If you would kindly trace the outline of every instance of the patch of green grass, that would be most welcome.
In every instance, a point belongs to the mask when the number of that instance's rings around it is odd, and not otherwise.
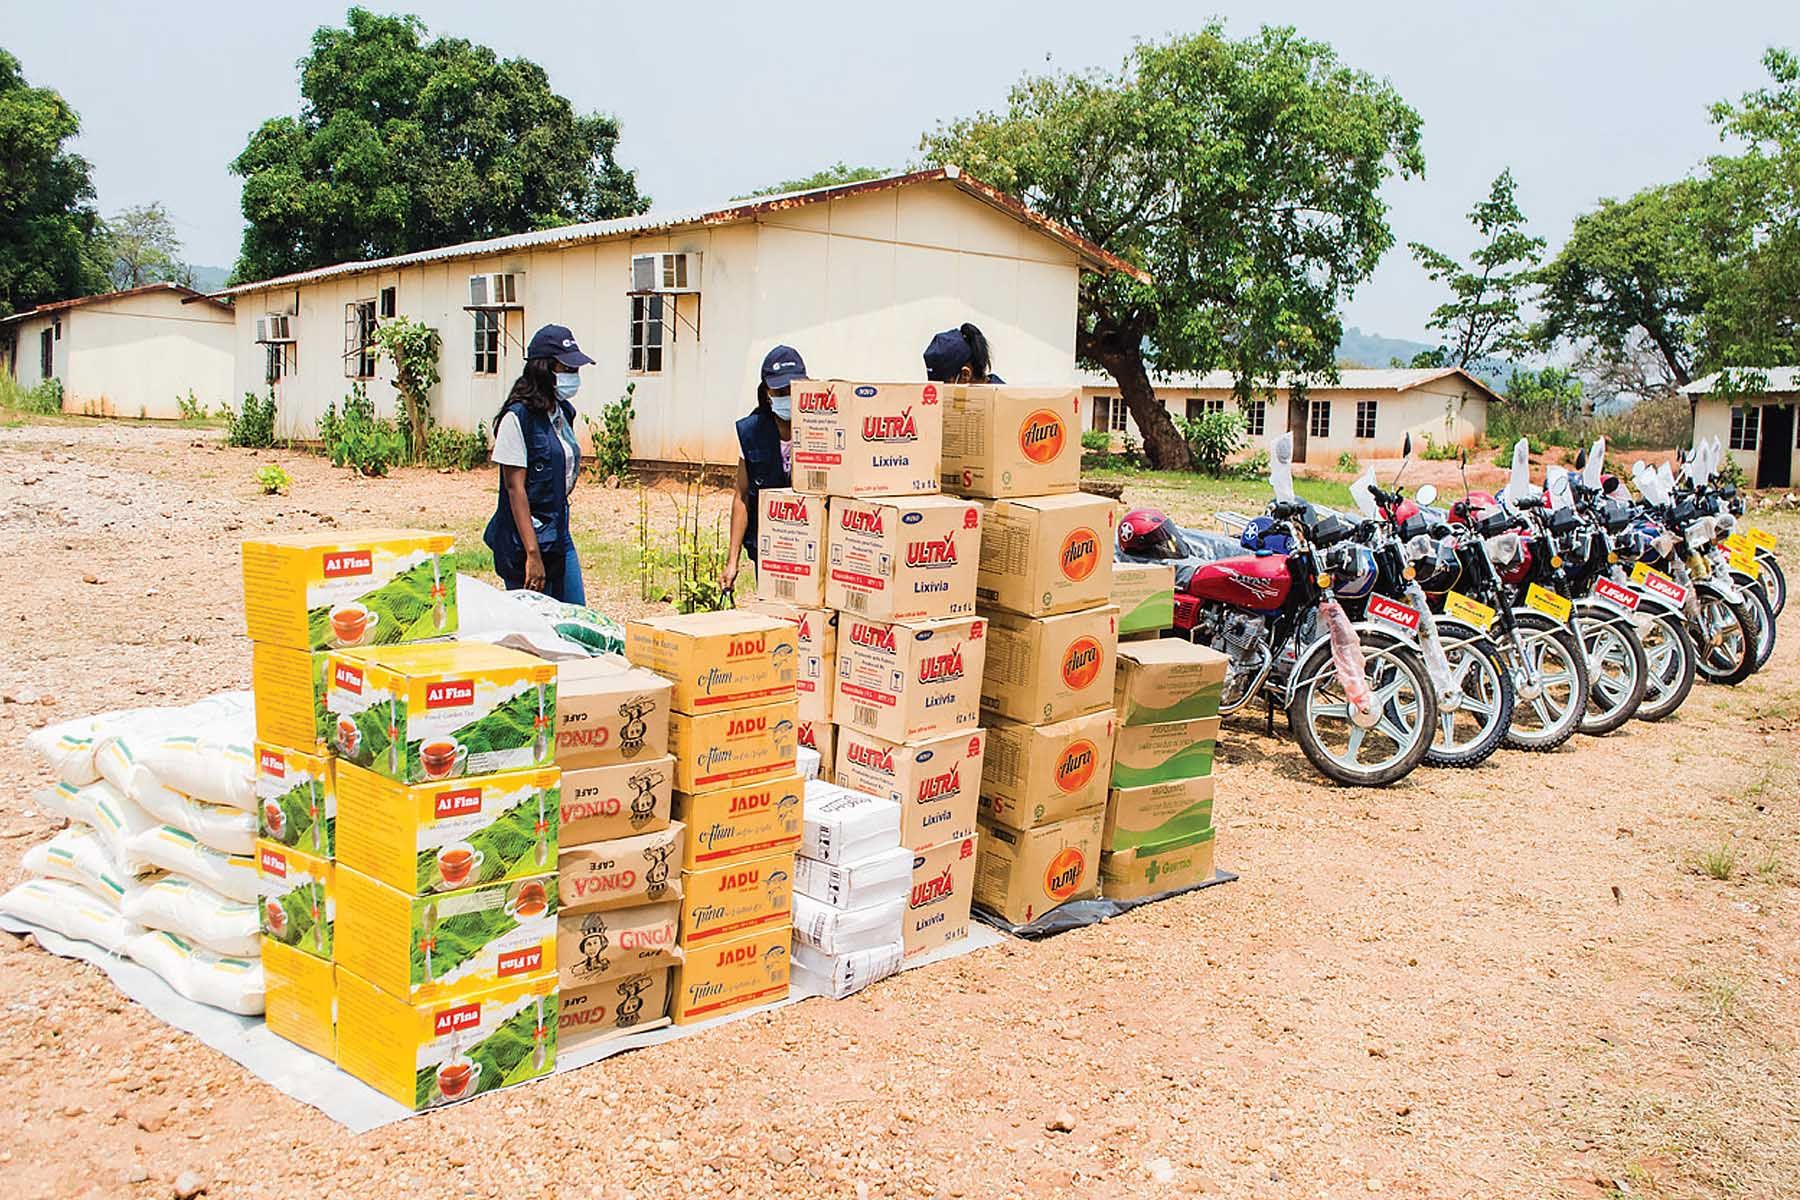
[[[1736,872],[1738,861],[1736,850],[1727,842],[1711,850],[1704,852],[1695,859],[1695,866],[1699,873],[1716,880],[1725,881],[1731,879]]]
[[[1781,864],[1777,852],[1771,849],[1764,858],[1755,868],[1757,875],[1766,880],[1772,880],[1779,876],[1781,869]]]
[[[1273,497],[1267,480],[1217,479],[1185,472],[1173,471],[1104,469],[1084,471],[1085,476],[1103,480],[1124,482],[1129,492],[1141,489],[1173,493],[1193,503],[1260,511]],[[1295,480],[1296,493],[1301,499],[1335,508],[1349,508],[1352,502],[1347,484],[1333,480],[1320,480],[1300,477]]]

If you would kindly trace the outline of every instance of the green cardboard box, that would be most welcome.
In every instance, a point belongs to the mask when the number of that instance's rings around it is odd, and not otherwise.
[[[1215,829],[1209,827],[1203,833],[1175,843],[1158,843],[1136,849],[1103,854],[1101,865],[1101,893],[1104,898],[1124,900],[1141,899],[1203,883],[1214,874]]]
[[[1113,852],[1175,842],[1199,834],[1213,825],[1214,779],[1208,776],[1129,788],[1112,788],[1109,793],[1102,846],[1104,851]]]
[[[1114,706],[1123,725],[1146,725],[1218,716],[1222,686],[1228,666],[1227,658],[1217,651],[1181,639],[1166,638],[1120,645],[1114,685]]]
[[[1125,635],[1159,631],[1171,628],[1174,623],[1174,570],[1172,566],[1147,563],[1115,563],[1113,567],[1111,602],[1120,607],[1120,635]]]
[[[1210,775],[1221,720],[1215,717],[1139,725],[1122,725],[1116,733],[1111,784],[1114,788],[1131,788]]]

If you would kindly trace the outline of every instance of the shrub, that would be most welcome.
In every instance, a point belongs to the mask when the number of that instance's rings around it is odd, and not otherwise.
[[[622,479],[627,475],[631,453],[630,423],[635,414],[634,403],[635,383],[628,383],[624,391],[617,399],[602,406],[600,419],[585,418],[594,451],[594,474],[597,480]]]
[[[1266,479],[1271,465],[1270,455],[1267,449],[1259,449],[1231,467],[1231,473],[1236,478],[1259,481]]]
[[[1439,445],[1428,432],[1424,435],[1425,447],[1421,454],[1422,459],[1429,461],[1455,461],[1463,449],[1452,440]]]
[[[242,408],[235,411],[228,405],[222,405],[220,414],[226,421],[228,446],[249,448],[271,448],[276,445],[275,434],[276,402],[272,386],[264,397],[260,397],[254,392],[246,392]]]
[[[1216,411],[1206,413],[1197,418],[1177,418],[1177,425],[1188,445],[1194,468],[1216,478],[1222,474],[1225,462],[1241,447],[1246,426],[1243,416],[1234,412]]]
[[[338,414],[335,403],[328,405],[317,424],[326,452],[334,466],[349,466],[366,476],[385,476],[392,466],[407,459],[407,438],[394,420],[378,417],[365,386],[358,382],[345,397],[342,414]]]
[[[1110,436],[1106,431],[1089,429],[1081,434],[1081,446],[1084,452],[1105,454],[1110,448]]]
[[[256,481],[265,495],[287,494],[292,481],[288,472],[278,464],[266,464],[255,473]]]
[[[1346,451],[1341,453],[1337,461],[1336,470],[1342,473],[1357,473],[1360,469],[1359,460],[1350,452]]]
[[[441,426],[433,426],[427,435],[424,461],[433,468],[467,470],[487,466],[489,451],[485,427],[478,425],[472,433],[466,433]]]
[[[1741,489],[1749,487],[1749,478],[1735,456],[1726,452],[1715,475],[1715,483],[1722,485],[1729,484]]]
[[[430,447],[429,437],[433,421],[429,408],[429,392],[441,380],[438,363],[442,339],[436,330],[410,318],[394,316],[378,325],[374,334],[375,345],[393,361],[396,373],[395,386],[400,394],[407,417],[405,429],[405,447],[415,462],[428,459]]]
[[[639,488],[638,571],[641,599],[652,602],[671,602],[680,613],[716,611],[730,606],[733,596],[718,584],[727,555],[728,530],[721,515],[706,529],[700,516],[704,494],[699,473],[694,474],[681,497],[671,497],[674,520],[668,524],[651,521],[650,493]],[[672,546],[666,532],[672,527],[674,531]]]
[[[209,416],[207,404],[199,399],[191,388],[185,397],[177,396],[177,403],[179,418],[183,420],[203,420]]]

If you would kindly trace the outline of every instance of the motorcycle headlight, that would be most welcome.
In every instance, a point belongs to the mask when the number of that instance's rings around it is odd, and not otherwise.
[[[1678,541],[1672,532],[1665,530],[1655,536],[1653,544],[1658,559],[1666,558],[1673,553]]]
[[[1699,551],[1714,540],[1714,517],[1701,517],[1689,524],[1684,532],[1686,543],[1690,550]]]

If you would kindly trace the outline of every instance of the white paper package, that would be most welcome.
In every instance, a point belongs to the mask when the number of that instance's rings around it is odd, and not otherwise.
[[[846,864],[832,864],[805,857],[795,859],[795,891],[837,908],[854,909],[884,904],[909,895],[911,887],[913,853],[903,848],[897,848],[862,860]]]
[[[905,913],[905,896],[899,896],[885,902],[844,910],[796,891],[792,901],[792,917],[796,947],[806,946],[828,955],[844,954],[881,946],[900,937]]]
[[[794,981],[833,999],[843,999],[882,979],[898,972],[904,958],[904,943],[897,936],[890,943],[866,949],[831,956],[801,943],[795,945],[791,966]]]
[[[822,763],[822,756],[818,750],[807,746],[798,746],[796,756],[796,770],[803,780],[811,782],[818,779]]]
[[[888,799],[876,797],[833,784],[813,780],[805,784],[802,839],[797,854],[817,861],[841,865],[866,859],[898,847],[901,819],[901,806]]]

